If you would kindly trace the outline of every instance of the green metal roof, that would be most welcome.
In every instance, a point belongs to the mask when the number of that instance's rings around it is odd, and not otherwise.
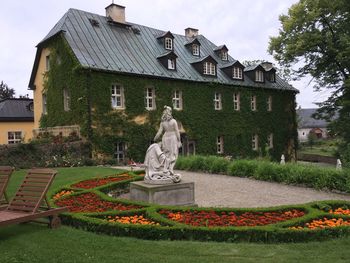
[[[38,53],[40,47],[49,39],[61,32],[69,44],[77,59],[83,67],[99,70],[131,74],[134,74],[181,80],[204,82],[214,82],[237,86],[244,86],[259,87],[273,89],[297,91],[297,90],[277,76],[275,83],[267,81],[262,84],[254,82],[247,77],[243,81],[239,81],[231,79],[220,69],[237,61],[229,56],[228,61],[222,61],[215,52],[218,47],[202,35],[195,36],[201,44],[200,49],[200,57],[192,55],[191,50],[186,45],[193,39],[177,34],[172,34],[174,37],[174,53],[178,56],[177,61],[177,70],[168,70],[156,59],[166,53],[162,42],[156,38],[169,32],[164,31],[132,23],[127,23],[128,27],[124,27],[117,23],[110,23],[107,17],[75,9],[69,9],[48,34],[38,45]],[[209,56],[213,57],[218,62],[216,78],[203,76],[190,64]],[[34,83],[34,79],[31,79],[30,86]],[[36,69],[34,64],[32,75]],[[91,20],[95,20],[98,23],[92,23]]]

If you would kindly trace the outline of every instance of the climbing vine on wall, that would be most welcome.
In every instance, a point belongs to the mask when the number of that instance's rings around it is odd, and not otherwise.
[[[164,105],[172,105],[173,91],[178,90],[182,91],[183,103],[183,111],[173,111],[174,118],[180,121],[188,137],[196,142],[196,153],[205,154],[216,154],[216,140],[218,136],[224,136],[224,155],[231,155],[235,157],[252,157],[268,154],[277,160],[283,152],[288,157],[292,151],[297,138],[295,116],[295,96],[293,92],[257,88],[222,85],[217,83],[202,83],[159,79],[97,71],[82,68],[77,61],[63,38],[59,37],[49,43],[52,53],[52,65],[48,73],[45,87],[47,94],[48,114],[41,119],[41,126],[50,126],[76,124],[81,126],[83,135],[87,136],[89,129],[92,129],[92,141],[95,151],[112,155],[115,149],[115,142],[125,142],[128,147],[127,152],[129,157],[137,161],[142,161],[146,150],[153,138],[159,126],[159,121]],[[111,84],[118,84],[124,88],[125,110],[113,110],[111,106]],[[156,110],[149,111],[145,110],[145,89],[149,86],[154,87],[156,96]],[[71,111],[64,111],[63,102],[63,88],[69,89],[71,98]],[[222,102],[222,110],[214,110],[214,92],[221,92]],[[235,111],[233,107],[233,92],[240,92],[240,111]],[[259,135],[259,150],[253,152],[251,138],[254,133]],[[257,111],[253,112],[250,108],[250,95],[257,95]],[[266,146],[269,133],[273,133],[274,147],[270,150]],[[272,112],[267,111],[267,97],[272,95],[273,101]]]

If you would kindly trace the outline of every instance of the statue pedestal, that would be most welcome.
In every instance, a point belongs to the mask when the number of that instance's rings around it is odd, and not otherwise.
[[[194,182],[190,182],[182,181],[178,183],[165,184],[159,185],[152,184],[148,184],[143,181],[139,181],[135,182],[130,182],[130,199],[133,200],[164,205],[171,205],[188,206],[195,205],[194,194]]]

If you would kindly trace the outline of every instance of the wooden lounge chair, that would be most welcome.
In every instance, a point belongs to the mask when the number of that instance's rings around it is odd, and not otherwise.
[[[13,167],[7,166],[0,166],[0,205],[7,204],[9,201],[6,191],[7,186],[11,175],[14,169]]]
[[[57,172],[51,169],[30,169],[28,172],[14,197],[5,208],[0,211],[0,226],[2,226],[32,221],[36,221],[38,219],[47,217],[49,220],[48,224],[52,229],[60,226],[61,222],[57,214],[67,211],[67,208],[51,208],[47,199],[46,194]]]

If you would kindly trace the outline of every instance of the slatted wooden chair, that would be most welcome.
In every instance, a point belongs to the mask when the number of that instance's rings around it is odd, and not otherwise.
[[[61,222],[57,214],[67,211],[67,208],[54,208],[50,207],[46,194],[57,172],[51,169],[30,169],[28,172],[13,199],[9,202],[8,206],[0,212],[0,226],[2,226],[32,221],[42,218],[47,218],[49,219],[48,223],[49,227],[53,228],[60,227]]]
[[[0,205],[7,204],[9,201],[6,191],[6,190],[10,177],[14,170],[14,168],[9,166],[0,166]]]

